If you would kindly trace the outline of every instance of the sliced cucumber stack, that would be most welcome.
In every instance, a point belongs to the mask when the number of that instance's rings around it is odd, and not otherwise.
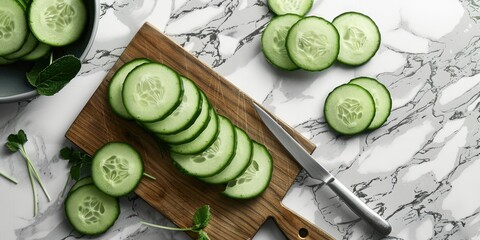
[[[341,85],[333,90],[327,97],[324,107],[324,115],[327,123],[332,129],[341,134],[348,135],[352,135],[363,132],[366,130],[372,130],[378,128],[385,123],[391,111],[391,97],[389,92],[385,86],[372,78],[364,77],[360,77],[351,80],[348,84]]]
[[[151,122],[161,120],[167,116],[181,103],[183,94],[183,84],[176,72],[164,65],[159,63],[146,63],[133,69],[127,76],[124,83],[122,92],[123,102],[128,113],[135,119],[142,122]]]
[[[234,126],[232,124],[228,119],[222,116],[219,116],[219,133],[216,139],[210,147],[202,152],[197,154],[191,155],[180,154],[172,152],[171,156],[176,166],[180,168],[182,172],[186,173],[186,174],[198,177],[204,177],[211,176],[219,172],[229,164],[235,154],[236,146],[236,142]]]
[[[77,181],[70,189],[69,193],[70,193],[81,187],[85,185],[92,184],[93,184],[93,179],[90,177],[87,177],[83,178]]]
[[[313,0],[268,0],[267,3],[271,11],[278,15],[293,14],[299,15],[302,16],[308,13],[312,7],[313,3]]]
[[[230,163],[220,172],[214,175],[209,177],[201,178],[202,181],[212,184],[219,184],[226,183],[236,178],[244,172],[250,163],[253,151],[253,143],[249,137],[244,131],[237,127],[235,127],[235,137],[236,147],[234,156]]]
[[[375,54],[380,46],[381,36],[378,28],[374,21],[369,17],[363,14],[356,12],[346,12],[336,17],[332,23],[337,29],[340,35],[340,52],[338,56],[338,61],[348,65],[355,66],[361,65],[369,61]]]
[[[211,107],[207,99],[203,93],[201,93],[202,99],[202,104],[199,109],[201,112],[196,118],[194,122],[186,129],[180,132],[173,134],[156,134],[157,137],[163,141],[169,144],[174,145],[186,143],[191,141],[197,137],[207,127],[211,117],[210,112]]]
[[[177,133],[191,126],[201,112],[201,107],[203,100],[200,92],[193,82],[185,77],[181,77],[182,82],[184,87],[184,93],[181,104],[169,115],[165,118],[159,121],[150,123],[144,123],[143,126],[149,130],[155,133],[160,134],[172,134]]]
[[[285,43],[288,32],[293,25],[301,19],[299,15],[288,14],[286,15],[278,16],[274,17],[265,29],[262,34],[262,50],[265,56],[271,64],[281,69],[288,70],[295,70],[299,67],[294,63],[292,61],[288,55]]]
[[[122,92],[123,90],[123,85],[128,74],[136,67],[145,63],[152,62],[145,58],[138,58],[140,59],[135,59],[125,64],[120,68],[117,71],[111,79],[109,83],[108,92],[109,103],[113,111],[118,115],[123,118],[128,119],[132,119],[132,117],[127,111],[123,102]]]
[[[135,59],[125,64],[113,77],[109,86],[109,97],[110,105],[116,114],[124,118],[130,117],[155,135],[164,143],[168,145],[173,163],[181,172],[198,178],[204,182],[214,184],[225,184],[246,173],[254,155],[253,145],[252,141],[244,131],[234,125],[224,116],[218,115],[206,96],[193,82],[185,77],[181,76],[165,65],[144,59]],[[112,196],[121,196],[133,190],[140,179],[142,172],[140,168],[133,169],[135,176],[123,183],[106,179],[104,162],[112,158],[137,159],[128,147],[107,149],[104,147],[95,154],[92,169],[93,182],[99,189]],[[254,185],[259,186],[252,192],[248,192],[243,195],[247,198],[257,196],[265,190],[271,176],[267,174],[252,180]],[[141,81],[149,81],[155,78],[155,83],[145,84]],[[224,195],[235,197],[234,193]],[[266,147],[261,146],[262,151],[266,151]],[[122,176],[118,172],[115,177]],[[154,93],[161,90],[162,94]],[[252,167],[257,168],[257,162]]]
[[[302,69],[310,71],[319,71],[328,68],[336,61],[339,51],[339,35],[335,27],[331,23],[320,17],[306,17],[294,24],[288,33],[286,40],[286,46],[288,54],[293,62]]]
[[[255,142],[253,144],[253,155],[250,163],[245,172],[237,178],[229,182],[223,194],[229,197],[239,199],[247,199],[255,197],[262,193],[268,186],[271,179],[272,174],[273,170],[273,161],[271,156],[266,148],[262,145]]]
[[[68,220],[75,230],[82,234],[95,235],[106,232],[116,221],[120,213],[120,207],[117,199],[102,192],[94,184],[86,184],[73,191],[71,191],[65,201],[65,212]]]

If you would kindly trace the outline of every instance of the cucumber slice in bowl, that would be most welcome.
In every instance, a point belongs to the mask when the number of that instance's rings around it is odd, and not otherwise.
[[[253,150],[253,143],[249,137],[244,131],[237,127],[235,127],[236,145],[235,155],[227,167],[220,172],[210,177],[202,178],[200,179],[207,183],[213,184],[217,184],[226,183],[236,178],[242,174],[246,169],[249,165],[252,156]]]
[[[199,90],[192,81],[182,76],[181,78],[184,88],[184,93],[181,104],[169,115],[165,118],[159,121],[150,123],[143,123],[144,127],[153,132],[159,134],[170,134],[177,133],[191,126],[201,112],[202,98],[201,94]]]
[[[354,84],[364,88],[366,90],[372,95],[375,105],[375,114],[374,118],[368,128],[368,130],[373,130],[378,128],[382,126],[386,121],[391,112],[392,102],[391,96],[387,88],[382,84],[376,80],[372,78],[364,77],[360,77],[351,80],[348,84]]]
[[[20,49],[23,45],[29,33],[27,22],[26,14],[22,5],[16,0],[1,0],[0,3],[0,56],[10,54]]]
[[[327,97],[324,107],[324,115],[327,123],[332,129],[341,134],[347,135],[351,135],[359,133],[367,129],[370,125],[375,115],[375,104],[371,94],[366,90],[358,85],[350,84],[346,84],[336,87]]]
[[[4,58],[9,59],[11,60],[20,58],[28,54],[34,50],[38,44],[39,43],[38,41],[33,34],[30,33],[27,38],[27,39],[19,50],[15,51],[15,52],[4,56]]]
[[[222,116],[219,116],[219,133],[214,143],[207,149],[199,154],[191,155],[186,155],[174,153],[171,153],[171,155],[174,165],[186,174],[198,177],[204,177],[211,176],[221,171],[229,164],[235,154],[236,147],[235,136],[236,133],[232,124],[228,119]]]
[[[45,56],[50,53],[52,48],[51,46],[40,42],[36,47],[34,47],[36,48],[26,55],[20,58],[20,60],[29,61],[33,61],[41,58]]]
[[[286,40],[286,46],[289,57],[296,65],[305,70],[312,71],[319,71],[328,68],[336,61],[339,51],[339,35],[335,27],[330,23],[324,19],[319,17],[312,16],[301,19],[293,25],[288,34]]]
[[[311,9],[313,4],[313,0],[268,0],[267,4],[271,11],[272,11],[277,15],[294,14],[298,15],[303,16]]]
[[[120,213],[120,207],[117,199],[107,195],[101,191],[93,184],[89,184],[80,187],[74,191],[70,193],[65,201],[65,211],[67,219],[74,228],[74,229],[80,233],[88,235],[97,235],[106,232],[116,221]]]
[[[202,152],[211,146],[216,139],[220,129],[219,125],[219,118],[213,108],[210,108],[209,115],[210,115],[210,119],[207,126],[202,132],[191,141],[186,143],[175,145],[170,145],[170,151],[175,153],[191,155],[193,154],[197,154]]]
[[[142,159],[140,155],[133,147],[126,143],[118,142],[110,142],[98,149],[92,160],[92,178],[95,186],[103,192],[111,196],[117,197],[126,195],[134,190],[140,182],[142,177],[144,168]]]
[[[253,154],[252,159],[247,169],[242,175],[228,183],[225,190],[222,194],[229,197],[239,199],[249,199],[258,196],[264,192],[267,188],[270,182],[272,176],[273,168],[273,161],[271,156],[266,147],[253,141]]]
[[[120,67],[111,79],[109,83],[108,92],[109,103],[112,109],[116,114],[125,119],[132,119],[132,117],[127,111],[124,106],[122,93],[123,89],[123,85],[128,74],[136,67],[145,63],[152,62],[148,59],[144,58],[140,58],[132,60]]]
[[[332,23],[337,29],[340,35],[340,52],[338,56],[338,61],[351,66],[356,66],[361,65],[369,61],[375,54],[379,48],[381,40],[380,32],[374,21],[369,17],[363,14],[356,12],[346,12],[336,17]]]
[[[288,55],[285,43],[288,32],[293,25],[301,19],[299,15],[288,14],[286,15],[278,16],[274,17],[265,29],[262,34],[262,50],[265,56],[270,63],[275,66],[281,69],[286,70],[295,70],[299,67],[293,63]]]
[[[142,122],[151,122],[160,120],[169,115],[181,102],[183,94],[183,85],[177,73],[165,65],[158,63],[146,63],[133,69],[127,76],[123,86],[122,94],[123,102],[127,111],[133,118]]]
[[[28,10],[29,20],[29,25],[31,30],[37,39],[42,42],[52,46],[65,46],[79,39],[86,25],[87,19],[87,11],[83,0],[31,0]]]

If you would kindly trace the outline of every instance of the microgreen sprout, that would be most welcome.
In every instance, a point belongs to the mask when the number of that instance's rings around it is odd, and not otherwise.
[[[46,196],[48,201],[52,200],[51,199],[45,187],[42,182],[38,173],[31,161],[27,153],[24,145],[28,140],[27,136],[23,130],[19,130],[17,134],[10,134],[7,139],[8,140],[5,145],[10,151],[14,152],[19,152],[24,159],[25,159],[29,175],[29,177],[33,192],[34,204],[34,216],[36,216],[38,211],[38,203],[36,191],[35,180],[36,180],[42,189]]]
[[[208,240],[210,239],[207,234],[204,230],[208,225],[211,217],[209,205],[204,205],[196,210],[193,217],[193,226],[188,228],[179,228],[163,226],[150,223],[142,221],[141,223],[145,225],[157,228],[175,231],[191,231],[197,233],[198,237],[196,238],[199,240]]]

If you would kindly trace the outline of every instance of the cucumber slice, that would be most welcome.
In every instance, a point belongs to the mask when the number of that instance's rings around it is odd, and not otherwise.
[[[170,134],[177,133],[188,128],[188,127],[192,125],[200,113],[202,104],[202,98],[200,92],[193,82],[185,77],[181,77],[183,84],[184,88],[184,92],[181,104],[169,115],[165,118],[159,121],[150,123],[143,123],[143,126],[147,129],[155,133],[162,134]]]
[[[1,0],[0,3],[0,57],[15,52],[21,48],[23,44],[26,40],[29,32],[27,23],[26,16],[24,9],[18,1],[14,0]]]
[[[110,142],[98,149],[92,160],[92,178],[95,185],[103,192],[111,196],[117,197],[126,195],[134,190],[140,182],[142,177],[144,168],[142,159],[140,155],[133,147],[126,143],[118,142]]]
[[[313,0],[268,0],[267,3],[271,11],[273,11],[276,15],[293,14],[299,15],[302,16],[309,12],[312,7],[313,3]]]
[[[379,48],[381,40],[381,36],[378,28],[374,21],[369,17],[363,14],[356,12],[346,12],[336,17],[332,23],[337,29],[340,35],[340,52],[338,56],[338,61],[348,65],[355,66],[361,65],[369,61],[375,54]]]
[[[5,65],[13,63],[17,61],[18,60],[12,60],[6,59],[2,57],[0,57],[0,65]]]
[[[107,195],[101,191],[93,184],[89,184],[81,187],[69,194],[65,201],[65,212],[68,220],[75,230],[82,234],[91,235],[97,235],[106,232],[116,221],[120,213],[120,207],[117,199]]]
[[[4,58],[9,59],[11,60],[20,58],[28,54],[34,50],[38,44],[39,43],[38,41],[33,34],[30,33],[27,39],[19,50],[15,51],[15,52],[4,56]]]
[[[210,147],[215,140],[219,132],[219,118],[213,108],[210,108],[210,113],[209,111],[210,118],[209,122],[206,128],[196,137],[192,141],[185,143],[177,145],[170,145],[170,151],[175,153],[191,155],[200,153]]]
[[[344,84],[334,89],[327,97],[324,107],[324,115],[327,123],[332,129],[341,134],[347,135],[351,135],[359,133],[365,130],[370,126],[375,114],[375,106],[373,98],[368,91],[361,87],[353,84]]]
[[[123,103],[123,98],[122,93],[123,89],[123,85],[128,74],[136,67],[145,63],[152,62],[148,59],[144,58],[138,58],[130,61],[126,63],[121,67],[117,71],[111,79],[109,83],[108,92],[109,103],[113,111],[119,116],[125,119],[132,119],[132,117],[127,111]]]
[[[372,95],[375,105],[375,115],[370,125],[369,124],[368,130],[373,130],[378,128],[383,125],[386,121],[391,112],[392,101],[391,96],[387,88],[382,84],[375,79],[366,77],[361,77],[350,80],[349,84],[354,84],[364,88],[366,90]]]
[[[20,58],[20,60],[31,61],[33,61],[41,58],[47,55],[51,52],[51,46],[40,42],[33,51],[32,51],[26,55]]]
[[[202,181],[212,184],[217,184],[226,183],[240,176],[246,169],[249,165],[252,156],[253,150],[253,143],[249,137],[244,131],[235,126],[236,146],[235,154],[232,160],[225,169],[218,173],[210,177],[205,178],[201,178]]]
[[[275,66],[281,69],[286,70],[294,70],[298,69],[298,66],[290,60],[285,46],[285,42],[289,29],[297,22],[302,18],[300,16],[291,14],[279,16],[274,17],[265,29],[262,34],[262,50],[265,56],[270,63]]]
[[[76,182],[71,188],[69,192],[70,193],[85,185],[92,184],[93,184],[93,179],[90,177],[86,177],[84,178],[83,178]]]
[[[211,106],[210,106],[208,101],[204,94],[201,92],[202,99],[201,112],[197,117],[192,125],[186,129],[178,133],[166,135],[160,134],[155,134],[158,138],[167,143],[173,145],[186,143],[191,141],[199,135],[207,126],[210,120],[210,114],[209,114]]]
[[[339,34],[333,25],[324,19],[319,17],[311,16],[303,19],[294,24],[288,33],[286,42],[286,46],[289,57],[296,65],[305,70],[312,71],[319,71],[329,67],[336,61],[339,51]]]
[[[174,163],[181,171],[189,175],[201,177],[211,176],[221,171],[229,164],[235,154],[236,145],[235,138],[235,132],[234,127],[228,119],[222,116],[219,116],[219,132],[218,136],[212,145],[207,149],[199,154],[191,155],[186,155],[174,153],[170,153]]]
[[[65,46],[79,39],[87,23],[87,11],[83,0],[31,0],[28,11],[29,19],[29,25],[31,30],[37,39],[42,42],[52,46]]]
[[[151,122],[159,120],[169,115],[181,102],[183,94],[183,87],[182,82],[176,72],[164,65],[159,63],[145,63],[132,70],[127,76],[123,85],[122,95],[124,104],[127,111],[133,118],[142,122]]]
[[[255,142],[253,144],[253,153],[252,160],[245,172],[242,175],[228,183],[225,190],[222,194],[229,197],[239,199],[246,199],[253,198],[258,196],[266,190],[270,182],[273,170],[273,161],[271,156],[266,148],[262,145]]]

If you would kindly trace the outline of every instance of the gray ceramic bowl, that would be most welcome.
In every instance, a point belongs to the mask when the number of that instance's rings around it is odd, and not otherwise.
[[[8,65],[0,66],[0,103],[5,103],[26,100],[37,96],[37,92],[29,84],[26,78],[25,73],[32,67],[31,63],[21,62]],[[79,40],[72,44],[63,48],[66,54],[72,54],[78,57],[82,60],[84,60],[92,45],[97,31],[100,11],[100,4],[99,0],[86,0],[85,2],[89,16],[86,28],[83,35]]]

